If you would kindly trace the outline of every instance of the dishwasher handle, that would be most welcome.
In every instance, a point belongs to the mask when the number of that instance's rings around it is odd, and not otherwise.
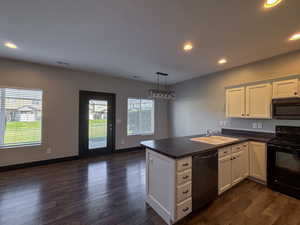
[[[207,159],[216,157],[218,154],[217,150],[216,152],[213,153],[208,155],[198,155],[194,156],[195,158],[200,159]]]

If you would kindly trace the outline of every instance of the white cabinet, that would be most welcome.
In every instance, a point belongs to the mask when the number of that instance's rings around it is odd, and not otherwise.
[[[242,152],[242,174],[243,178],[247,178],[249,175],[249,168],[250,170],[249,165],[249,144],[247,143],[243,143],[245,144],[242,144],[243,151]]]
[[[248,153],[249,155],[248,148],[248,143],[243,143],[241,144],[235,145],[225,148],[219,149],[219,167],[218,171],[219,171],[218,179],[219,181],[218,186],[218,190],[219,194],[221,194],[235,185],[239,183],[248,176],[249,172]]]
[[[242,181],[244,177],[243,176],[242,152],[241,150],[240,152],[232,154],[232,185],[235,185]]]
[[[226,92],[226,117],[231,117],[240,118],[245,116],[245,88],[243,87],[238,87],[240,88],[227,89]]]
[[[219,173],[218,178],[219,182],[218,183],[219,194],[223,193],[224,192],[229,189],[232,185],[232,179],[231,170],[232,172],[231,165],[231,155],[224,157],[219,159]]]
[[[269,83],[262,84],[249,86],[230,89],[226,89],[226,117],[233,118],[262,118],[266,119],[271,118],[271,112],[272,90],[272,85]]]
[[[265,143],[255,142],[250,142],[249,145],[250,165],[250,176],[259,180],[266,182],[266,174],[267,166],[266,164],[267,160],[266,158],[267,154],[266,145]]]
[[[291,79],[289,80],[285,80],[281,81],[273,82],[273,98],[280,98],[295,97],[299,97],[299,80],[297,79]]]
[[[246,88],[246,117],[249,118],[271,118],[271,107],[272,93],[271,95],[272,89],[272,85],[269,83],[265,83],[263,84],[248,86]]]
[[[167,157],[151,150],[147,149],[146,152],[146,201],[164,220],[168,225],[173,224],[187,215],[192,212],[192,157],[188,157],[177,160]]]

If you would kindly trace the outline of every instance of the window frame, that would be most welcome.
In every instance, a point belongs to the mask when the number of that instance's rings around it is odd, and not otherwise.
[[[41,127],[40,131],[41,137],[39,142],[26,143],[22,143],[10,145],[4,145],[0,146],[0,150],[11,149],[15,149],[22,148],[22,149],[30,147],[36,147],[41,146],[43,145],[44,135],[44,131],[43,127],[44,121],[44,90],[40,88],[34,88],[20,87],[12,86],[0,85],[0,89],[18,89],[28,91],[40,91],[41,93],[41,99],[42,103],[41,112],[42,115],[41,120]]]
[[[127,119],[126,130],[127,136],[153,136],[155,133],[155,103],[156,103],[154,99],[145,98],[139,97],[128,97],[127,100]],[[138,100],[140,101],[140,110],[141,108],[141,101],[144,100],[151,100],[153,103],[152,118],[154,119],[150,122],[152,122],[152,128],[153,126],[152,132],[146,133],[142,133],[138,132],[140,133],[130,134],[128,132],[128,114],[129,116],[128,109],[128,105],[129,99]],[[140,116],[139,119],[140,121]]]

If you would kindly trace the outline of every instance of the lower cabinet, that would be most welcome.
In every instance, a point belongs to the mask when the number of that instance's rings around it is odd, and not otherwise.
[[[164,220],[168,224],[173,224],[177,221],[186,216],[192,212],[192,158],[188,157],[176,160],[147,149],[146,152],[146,192],[147,194],[146,201]]]
[[[255,142],[251,142],[249,143],[250,157],[250,176],[263,182],[266,182],[266,178],[267,156],[266,144],[265,143]]]
[[[231,155],[227,156],[226,156],[219,159],[219,173],[218,177],[219,183],[218,185],[219,193],[220,194],[231,188],[232,184],[232,168]]]
[[[224,148],[219,150],[219,194],[220,194],[231,188],[233,186],[241,182],[241,181],[248,176],[245,175],[249,173],[249,166],[248,168],[249,163],[247,163],[249,159],[248,156],[248,143],[244,143],[236,145],[235,145]]]
[[[221,194],[235,185],[239,183],[247,177],[251,177],[265,183],[266,181],[266,144],[258,142],[249,142],[223,148],[219,150],[219,194]]]

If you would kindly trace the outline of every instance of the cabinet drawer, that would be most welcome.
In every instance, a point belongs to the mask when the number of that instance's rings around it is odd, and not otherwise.
[[[232,153],[236,153],[242,150],[243,149],[243,145],[241,144],[236,145],[232,146]]]
[[[245,150],[247,150],[249,146],[248,147],[248,142],[243,143],[240,145],[242,145],[242,149]]]
[[[192,161],[191,157],[186,157],[188,158],[182,158],[184,159],[177,160],[177,171],[182,171],[188,169],[190,169],[192,165]]]
[[[219,154],[219,158],[221,158],[227,156],[231,154],[231,147],[227,147],[225,148],[219,149],[218,156]]]
[[[189,181],[191,181],[192,173],[191,169],[188,169],[188,170],[181,172],[177,173],[177,185],[180,185]]]
[[[192,189],[191,182],[190,182],[186,184],[184,184],[182,185],[177,187],[177,203],[179,203],[185,200],[190,197],[191,197],[191,193]]]
[[[191,213],[192,209],[192,199],[190,198],[181,203],[177,205],[177,220],[178,220],[184,217],[190,213]]]

